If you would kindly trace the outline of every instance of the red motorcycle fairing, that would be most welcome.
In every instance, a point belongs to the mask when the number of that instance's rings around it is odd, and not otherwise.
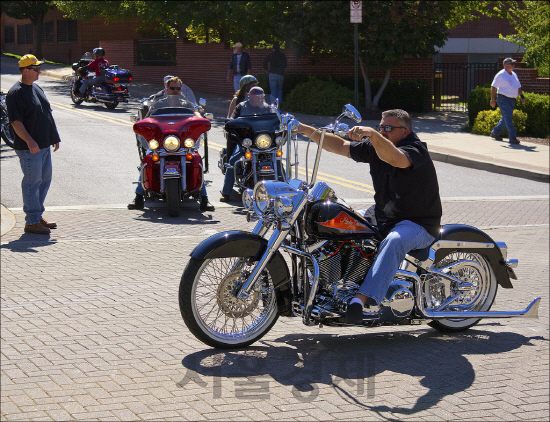
[[[152,139],[160,141],[169,135],[177,135],[183,144],[184,139],[191,138],[196,141],[200,135],[211,129],[211,120],[193,115],[182,120],[182,115],[159,115],[157,116],[152,116],[134,123],[133,128],[134,132],[142,136],[148,141]]]

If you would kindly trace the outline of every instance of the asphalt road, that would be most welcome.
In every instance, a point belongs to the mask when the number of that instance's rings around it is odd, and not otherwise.
[[[109,110],[102,105],[85,103],[79,106],[73,104],[68,93],[69,88],[66,82],[42,76],[39,82],[49,99],[62,141],[60,149],[53,155],[54,177],[45,206],[111,205],[122,206],[132,200],[138,173],[137,168],[139,164],[135,138],[129,118],[136,110],[138,98],[134,98],[127,104],[121,104],[114,110]],[[548,195],[548,184],[436,162],[441,196],[445,198],[533,196]],[[348,201],[353,202],[372,199],[373,193],[372,182],[366,165],[324,151],[317,180],[325,181],[336,190],[337,194]],[[22,206],[20,183],[22,176],[16,154],[2,142],[1,156],[2,202],[8,208],[18,208]],[[209,138],[210,171],[206,177],[211,200],[217,201],[224,177],[217,167],[218,154],[225,144],[222,128],[224,123],[222,118],[213,120]],[[19,74],[14,72],[14,68],[2,65],[1,89],[9,89],[19,78]],[[299,178],[304,178],[306,165],[305,154],[307,143],[304,138],[299,138]],[[312,144],[309,154],[309,168],[311,169],[316,147]],[[236,193],[233,198],[238,205],[240,198]]]

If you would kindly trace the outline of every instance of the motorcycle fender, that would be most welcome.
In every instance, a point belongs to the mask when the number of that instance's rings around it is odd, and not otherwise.
[[[235,251],[239,251],[239,255],[243,257],[251,257],[256,261],[260,259],[267,247],[268,241],[264,238],[253,233],[242,231],[230,231],[216,234],[206,239],[197,246],[190,254],[193,258],[204,259],[231,257],[235,257]],[[290,279],[290,275],[287,264],[279,251],[277,251],[266,266],[272,278],[274,285],[278,307],[279,316],[292,316]]]
[[[181,174],[180,165],[179,163],[173,164],[170,163],[165,165],[164,170],[162,176],[164,179],[177,178],[181,178]]]
[[[489,262],[492,267],[498,282],[504,288],[513,288],[507,268],[504,262],[505,261],[500,249],[491,237],[477,228],[471,226],[455,224],[453,225],[444,225],[441,230],[438,240],[453,240],[467,242],[473,242],[492,243],[496,246],[492,248],[461,249],[461,251],[475,253],[486,256]],[[439,249],[435,255],[435,263],[444,257],[450,251],[447,249]]]

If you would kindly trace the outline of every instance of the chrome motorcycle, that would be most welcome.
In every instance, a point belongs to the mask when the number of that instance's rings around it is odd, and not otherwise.
[[[280,316],[300,317],[304,325],[348,326],[345,313],[350,299],[354,297],[376,257],[382,237],[378,230],[352,209],[324,182],[315,183],[320,160],[325,132],[345,137],[350,127],[337,121],[344,116],[360,122],[360,114],[348,104],[334,124],[322,128],[311,180],[264,181],[243,193],[243,205],[248,212],[247,221],[258,220],[253,232],[231,231],[210,236],[195,248],[182,276],[179,291],[180,311],[189,330],[205,344],[219,348],[240,348],[252,344],[268,332]],[[443,331],[463,331],[475,325],[483,318],[538,317],[539,296],[523,311],[490,312],[498,287],[511,288],[518,260],[509,259],[505,242],[496,242],[479,229],[467,225],[453,224],[443,226],[437,239],[427,248],[409,252],[396,274],[381,304],[363,310],[362,326],[373,327],[383,325],[411,325],[426,322],[433,328]],[[291,115],[280,116],[281,124],[295,130],[298,124]],[[282,251],[289,253],[290,269],[282,255]]]
[[[15,133],[13,128],[9,121],[6,103],[5,98],[7,94],[5,92],[1,92],[0,95],[1,131],[1,138],[9,147],[13,148],[14,146]]]

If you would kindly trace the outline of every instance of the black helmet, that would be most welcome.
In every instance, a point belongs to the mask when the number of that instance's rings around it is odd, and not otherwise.
[[[99,47],[93,49],[93,53],[94,55],[103,56],[105,55],[105,50],[103,48]]]
[[[245,75],[240,79],[239,84],[239,88],[243,90],[244,86],[253,82],[258,82],[258,80],[252,75]]]

